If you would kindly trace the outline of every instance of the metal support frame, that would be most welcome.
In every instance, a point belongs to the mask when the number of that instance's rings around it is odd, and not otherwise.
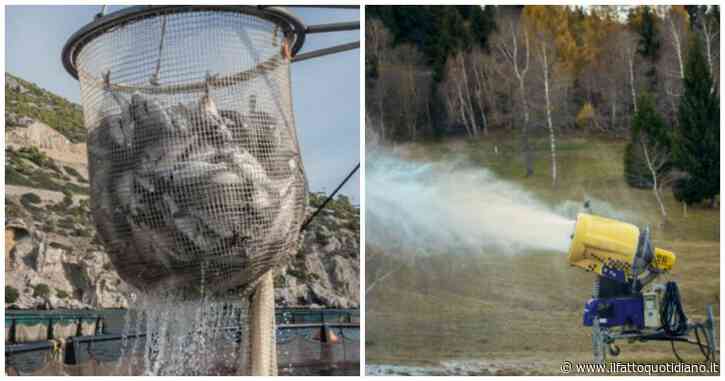
[[[592,326],[592,348],[593,360],[597,363],[602,364],[606,360],[605,335],[607,334],[606,329],[600,327],[599,318],[595,313]],[[599,297],[600,291],[600,281],[598,276],[594,282],[592,296],[595,299]]]
[[[712,305],[706,305],[707,317],[704,323],[700,323],[689,324],[685,335],[675,337],[666,335],[661,329],[646,328],[635,332],[619,333],[615,333],[609,328],[601,327],[597,316],[595,314],[592,324],[592,351],[593,361],[599,364],[603,364],[606,361],[608,353],[616,357],[619,353],[619,348],[614,344],[618,340],[638,341],[642,342],[653,341],[664,341],[681,342],[698,345],[701,344],[689,338],[690,333],[698,329],[704,329],[707,351],[706,356],[708,360],[715,358],[715,354],[719,352],[716,334],[715,322]],[[593,298],[598,298],[600,293],[600,280],[598,276],[594,283],[592,295]]]
[[[298,54],[292,57],[292,62],[297,62],[356,49],[360,48],[360,41],[347,43],[303,53]],[[360,21],[354,21],[350,22],[346,22],[323,24],[312,25],[304,27],[306,34],[312,34],[327,33],[345,31],[359,30],[360,26]],[[289,7],[314,8],[341,9],[359,9],[359,6],[319,6],[311,5],[307,6],[303,5],[299,6],[295,5]]]
[[[299,54],[292,58],[292,62],[297,62],[328,55],[337,53],[357,49],[360,45],[360,41],[350,43],[338,45],[331,47],[303,53]]]
[[[618,340],[638,341],[642,342],[655,341],[668,341],[679,342],[697,345],[702,344],[707,345],[708,358],[714,358],[714,354],[718,352],[717,343],[710,341],[714,339],[714,322],[709,318],[703,323],[688,324],[687,334],[679,336],[669,336],[665,334],[660,330],[656,329],[645,329],[637,332],[625,333],[614,333],[606,332],[603,336],[603,342],[606,344],[612,344]],[[689,334],[699,328],[704,328],[706,343],[699,343],[690,339]],[[711,309],[711,305],[706,306]]]
[[[354,22],[349,22],[333,23],[325,24],[311,25],[306,27],[306,33],[310,34],[317,33],[336,32],[340,31],[344,31],[359,30],[359,21],[352,21]]]

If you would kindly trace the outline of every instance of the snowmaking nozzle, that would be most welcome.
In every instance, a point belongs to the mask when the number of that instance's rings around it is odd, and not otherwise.
[[[569,264],[600,275],[623,283],[635,279],[639,279],[643,273],[657,274],[671,270],[676,260],[675,254],[669,251],[657,248],[652,245],[649,229],[640,229],[631,224],[581,212],[578,216],[568,255]]]

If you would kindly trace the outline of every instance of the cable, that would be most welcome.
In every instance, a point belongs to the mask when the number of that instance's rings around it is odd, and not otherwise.
[[[303,224],[300,231],[304,231],[304,230],[308,225],[334,197],[337,193],[349,180],[359,169],[360,163],[358,162],[357,164],[350,172],[346,177],[337,187],[327,198],[322,205],[318,207],[315,211]]]
[[[715,357],[714,350],[709,346],[709,342],[707,345],[702,344],[702,341],[700,336],[699,331],[702,331],[703,335],[707,338],[707,333],[704,326],[701,324],[695,325],[695,333],[697,344],[701,352],[705,358],[706,362],[714,361],[714,355]]]
[[[679,363],[683,363],[684,361],[679,355],[675,347],[675,340],[671,340],[671,347],[674,355]]]
[[[663,303],[661,308],[660,315],[664,331],[669,337],[686,335],[688,330],[687,319],[682,306],[678,288],[676,282],[667,282],[665,292],[663,298]]]

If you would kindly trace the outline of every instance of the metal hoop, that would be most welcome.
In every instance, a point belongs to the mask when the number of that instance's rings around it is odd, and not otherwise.
[[[149,18],[165,15],[199,11],[219,11],[237,13],[255,16],[266,20],[278,25],[285,35],[289,37],[291,57],[294,57],[304,44],[306,33],[306,26],[295,16],[280,7],[237,5],[176,5],[170,6],[163,5],[159,6],[132,6],[97,18],[72,35],[66,43],[62,51],[62,62],[67,72],[75,78],[79,79],[76,58],[85,45],[104,33],[117,27]],[[239,76],[243,78],[250,74]],[[259,65],[265,66],[266,62]]]

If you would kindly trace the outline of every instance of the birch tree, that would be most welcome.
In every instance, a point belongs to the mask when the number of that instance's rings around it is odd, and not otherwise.
[[[664,223],[667,223],[668,214],[663,200],[662,191],[665,187],[670,186],[673,180],[672,169],[672,133],[666,126],[664,121],[656,110],[654,101],[651,95],[645,93],[639,98],[640,108],[634,117],[632,124],[633,132],[638,136],[648,173],[647,174],[648,179],[641,179],[645,182],[649,182]]]
[[[529,142],[529,132],[530,114],[527,91],[527,75],[529,71],[531,59],[530,40],[528,31],[520,25],[514,16],[508,15],[501,19],[497,29],[501,35],[496,40],[496,48],[498,52],[510,65],[514,77],[517,83],[523,117],[523,122],[521,128],[521,134],[522,148],[526,169],[526,177],[533,176],[533,158]]]
[[[532,50],[541,68],[544,99],[544,105],[546,125],[549,132],[551,163],[552,186],[556,187],[557,181],[556,140],[554,126],[552,119],[552,113],[554,106],[552,102],[553,80],[554,75],[561,77],[565,69],[559,59],[559,52],[569,50],[574,44],[574,40],[568,30],[566,21],[567,17],[566,11],[563,7],[551,6],[527,6],[524,11],[526,29],[532,40]]]
[[[373,85],[372,91],[366,91],[366,98],[368,93],[374,101],[377,111],[377,123],[375,123],[380,131],[378,135],[382,143],[386,143],[387,133],[386,135],[385,112],[384,101],[387,96],[386,91],[387,84],[383,81],[379,80],[380,76],[380,71],[385,70],[385,66],[388,62],[388,52],[390,49],[391,38],[390,34],[383,24],[379,19],[367,20],[365,29],[366,33],[366,47],[365,51],[366,55],[366,60],[371,62],[376,68],[378,72],[378,79]]]
[[[442,85],[444,92],[449,112],[449,119],[454,123],[459,123],[464,126],[468,137],[477,137],[479,134],[479,128],[477,124],[473,106],[472,92],[469,87],[470,85],[466,71],[466,65],[463,53],[458,53],[447,60],[445,71],[445,79]]]

